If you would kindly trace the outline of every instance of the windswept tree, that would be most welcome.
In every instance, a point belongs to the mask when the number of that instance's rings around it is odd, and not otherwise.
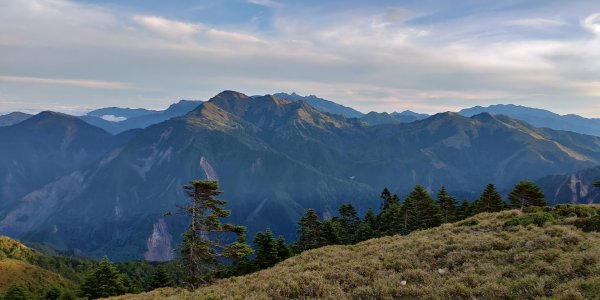
[[[182,245],[180,249],[184,276],[184,283],[192,289],[207,281],[209,273],[220,271],[223,267],[222,263],[223,259],[237,260],[246,257],[252,253],[252,249],[247,244],[245,240],[246,228],[229,223],[222,224],[221,219],[230,217],[231,211],[224,209],[226,201],[215,198],[221,193],[217,181],[205,180],[196,180],[183,187],[190,200],[189,204],[179,207],[190,219],[190,225],[183,235]],[[232,241],[232,235],[238,236],[236,240]]]
[[[439,207],[443,223],[449,223],[455,221],[456,209],[456,199],[448,194],[445,187],[442,186],[437,196],[437,203]]]
[[[504,204],[501,195],[497,191],[493,184],[488,184],[479,199],[476,203],[476,209],[475,207],[477,213],[484,212],[496,212],[500,211],[504,208]]]
[[[547,201],[546,203],[545,197],[541,189],[531,182],[526,180],[524,180],[515,185],[512,191],[510,192],[508,197],[512,208],[517,208],[522,209],[529,206],[547,206]]]

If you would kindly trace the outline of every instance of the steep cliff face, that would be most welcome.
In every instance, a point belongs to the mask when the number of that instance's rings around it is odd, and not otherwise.
[[[168,261],[174,259],[174,252],[172,244],[172,237],[168,230],[166,222],[161,217],[157,222],[153,224],[153,228],[152,233],[148,238],[146,244],[148,249],[144,256],[145,260],[152,261]]]
[[[560,175],[554,175],[545,177],[537,181],[537,185],[541,186],[550,204],[569,203],[577,204],[596,203],[600,203],[600,188],[593,186],[594,181],[600,180],[600,167],[597,167],[577,172]]]

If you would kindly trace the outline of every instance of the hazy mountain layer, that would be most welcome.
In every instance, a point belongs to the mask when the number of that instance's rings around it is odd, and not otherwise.
[[[507,105],[494,105],[486,107],[477,106],[472,108],[461,110],[459,113],[466,116],[471,116],[485,112],[495,115],[502,114],[517,119],[525,121],[537,127],[545,127],[560,130],[565,130],[585,134],[600,136],[600,119],[588,119],[575,114],[565,115],[560,115],[546,110],[509,104]]]
[[[424,120],[403,124],[368,126],[358,120],[323,113],[302,101],[289,101],[270,96],[251,98],[237,92],[223,92],[185,116],[168,120],[139,131],[127,145],[112,151],[88,167],[80,169],[24,197],[1,223],[5,231],[25,240],[47,243],[59,248],[77,248],[89,254],[110,256],[117,259],[146,257],[155,260],[169,259],[187,220],[177,215],[165,217],[165,212],[176,210],[175,205],[186,201],[181,186],[193,179],[217,179],[233,212],[232,220],[247,225],[252,233],[269,227],[277,234],[294,236],[296,223],[306,208],[313,207],[326,217],[342,203],[351,202],[363,212],[369,207],[379,207],[378,194],[385,185],[402,196],[417,183],[435,191],[443,184],[450,189],[477,195],[487,183],[493,182],[505,190],[521,179],[538,179],[548,174],[570,172],[599,165],[600,159],[600,138],[567,132],[536,128],[524,122],[501,116],[482,114],[469,118],[453,113],[438,114]]]

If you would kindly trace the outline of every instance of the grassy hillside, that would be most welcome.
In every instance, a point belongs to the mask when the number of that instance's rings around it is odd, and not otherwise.
[[[4,236],[0,236],[0,294],[4,293],[11,285],[18,285],[35,294],[41,294],[50,287],[55,287],[63,289],[74,289],[75,285],[72,281],[54,272],[39,266],[40,262],[44,261],[44,256],[40,253],[32,249],[13,239]]]
[[[570,299],[598,299],[600,291],[600,219],[597,206],[562,206],[558,209],[541,209],[524,213],[516,210],[497,213],[484,213],[455,224],[446,224],[437,228],[415,232],[409,235],[379,238],[351,246],[331,246],[309,251],[285,261],[272,268],[245,276],[222,280],[193,292],[173,289],[163,289],[140,295],[124,296],[117,299],[282,299],[290,298],[359,299],[520,299],[547,298]]]
[[[6,292],[11,285],[18,285],[35,294],[41,294],[49,288],[52,287],[57,287],[63,289],[74,289],[76,284],[55,273],[41,268],[21,260],[9,259],[0,259],[0,294]]]

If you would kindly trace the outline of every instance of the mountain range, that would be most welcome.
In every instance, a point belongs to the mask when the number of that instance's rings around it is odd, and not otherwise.
[[[484,113],[469,117],[448,111],[409,123],[369,125],[359,119],[320,111],[304,101],[288,100],[271,95],[250,97],[237,92],[225,91],[205,102],[200,103],[187,114],[152,125],[113,136],[74,117],[54,113],[44,112],[16,125],[0,128],[0,139],[12,140],[10,150],[0,149],[5,166],[0,169],[0,181],[20,183],[21,189],[11,188],[4,194],[0,214],[0,233],[28,241],[51,245],[60,249],[77,249],[88,255],[100,256],[107,254],[114,259],[144,258],[150,260],[169,260],[187,221],[171,211],[186,200],[181,186],[193,179],[218,179],[234,221],[249,226],[250,234],[269,227],[277,234],[294,237],[298,218],[308,208],[314,208],[325,218],[344,203],[353,203],[363,214],[368,207],[379,208],[378,195],[384,186],[403,196],[417,183],[435,192],[444,184],[449,190],[476,197],[487,183],[494,182],[503,191],[522,179],[540,180],[550,174],[567,174],[600,165],[600,138],[571,132],[540,128],[506,116]],[[56,171],[33,183],[29,181],[42,167]],[[62,157],[56,153],[63,150],[70,151]],[[37,147],[42,138],[44,147]]]

